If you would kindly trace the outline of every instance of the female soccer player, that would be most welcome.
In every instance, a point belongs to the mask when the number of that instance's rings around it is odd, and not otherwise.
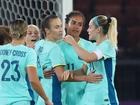
[[[31,24],[29,25],[28,25],[26,39],[26,46],[33,48],[35,47],[35,43],[40,39],[40,31],[38,27],[35,25]]]
[[[63,39],[67,42],[72,45],[79,56],[79,57],[87,62],[94,62],[93,65],[94,69],[88,69],[91,70],[95,70],[93,71],[97,74],[102,74],[103,76],[103,80],[99,83],[98,84],[92,83],[88,83],[85,90],[85,93],[82,99],[81,104],[82,105],[119,105],[118,100],[116,92],[114,85],[114,79],[116,62],[116,58],[117,42],[117,21],[115,17],[108,17],[103,15],[99,15],[91,19],[89,23],[89,27],[87,31],[88,31],[89,35],[89,39],[96,40],[96,43],[94,43],[96,47],[94,52],[90,53],[81,48],[70,35],[67,36]]]
[[[0,90],[0,104],[3,105],[30,105],[30,101],[32,100],[32,97],[29,93],[28,89],[30,88],[29,84],[31,84],[35,91],[43,98],[45,105],[52,105],[54,104],[50,101],[49,100],[44,91],[39,81],[36,70],[37,61],[37,57],[35,51],[31,48],[29,48],[24,45],[27,28],[27,24],[24,20],[20,19],[14,20],[16,21],[11,22],[10,29],[12,40],[12,42],[8,44],[1,46],[0,47]]]

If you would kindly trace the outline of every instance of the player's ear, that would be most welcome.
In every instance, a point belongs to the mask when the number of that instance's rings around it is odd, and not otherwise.
[[[47,28],[45,28],[45,33],[48,34],[50,33],[50,30]]]
[[[99,26],[97,29],[97,32],[101,32],[102,31],[102,27]]]
[[[67,30],[68,25],[69,24],[65,23],[65,27]]]

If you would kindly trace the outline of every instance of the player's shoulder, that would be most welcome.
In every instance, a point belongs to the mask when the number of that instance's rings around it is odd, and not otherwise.
[[[91,41],[81,38],[80,39],[80,43],[83,43],[88,45],[88,44],[92,45],[93,43]]]
[[[36,41],[36,45],[45,45],[49,46],[49,45],[53,46],[57,46],[58,45],[54,42],[49,40],[43,39],[41,41],[40,39],[37,43]]]
[[[3,44],[5,45],[0,45],[0,48],[10,47],[11,44]]]
[[[26,46],[24,45],[20,46],[22,47],[17,48],[17,49],[27,53],[28,54],[32,54],[32,55],[36,53],[34,49]]]
[[[60,48],[62,49],[71,47],[71,45],[66,42],[62,39],[63,40],[61,40],[57,43]]]
[[[100,47],[103,48],[101,47],[108,49],[114,48],[113,47],[110,41],[109,40],[105,40],[100,44],[98,45],[99,49]]]
[[[58,45],[63,45],[68,44],[62,39],[58,41],[57,42]]]
[[[43,39],[39,40],[35,43],[35,46],[45,43],[45,40]]]
[[[107,55],[112,55],[110,56],[116,55],[116,49],[114,48],[109,40],[106,40],[104,41],[96,47],[101,50],[101,51]]]
[[[57,43],[47,40],[43,40],[45,39],[38,41],[35,46],[35,50],[37,51],[41,49],[42,49],[42,52],[45,52],[43,53],[51,51],[53,49],[58,49],[59,47]]]
[[[87,49],[91,49],[95,47],[93,43],[92,42],[82,38],[81,37],[79,42],[78,42],[80,46]]]

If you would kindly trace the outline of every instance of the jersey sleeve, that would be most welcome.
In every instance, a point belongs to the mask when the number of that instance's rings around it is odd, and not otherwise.
[[[59,47],[60,46],[55,46],[52,50],[51,48],[50,54],[50,58],[52,62],[52,66],[55,67],[61,65],[66,65],[63,52],[61,50]]]
[[[105,43],[98,46],[97,50],[100,50],[104,59],[111,58],[116,56],[116,52],[114,47],[108,42],[109,43]]]
[[[28,52],[27,62],[26,60],[27,67],[28,67],[32,66],[37,68],[37,57],[36,53],[33,49],[29,49],[31,50]]]

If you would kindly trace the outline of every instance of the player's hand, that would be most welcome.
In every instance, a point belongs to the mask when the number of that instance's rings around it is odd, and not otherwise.
[[[83,64],[82,69],[81,69],[84,74],[86,74],[87,70],[88,69],[87,64]]]
[[[78,44],[77,43],[71,35],[67,35],[63,38],[64,40],[64,41],[72,45]]]
[[[45,102],[45,105],[54,105],[52,101],[48,100],[49,101]]]
[[[61,76],[62,80],[66,81],[69,77],[70,73],[68,70],[66,72],[65,70]]]
[[[61,76],[62,80],[65,81],[69,79],[69,78],[73,78],[73,73],[71,71],[67,70],[66,71],[65,70]]]
[[[53,74],[54,76],[54,70],[44,70],[43,73],[45,78],[49,79],[49,77],[50,79]]]
[[[103,79],[103,76],[101,74],[89,73],[87,76],[87,82],[98,83]]]

